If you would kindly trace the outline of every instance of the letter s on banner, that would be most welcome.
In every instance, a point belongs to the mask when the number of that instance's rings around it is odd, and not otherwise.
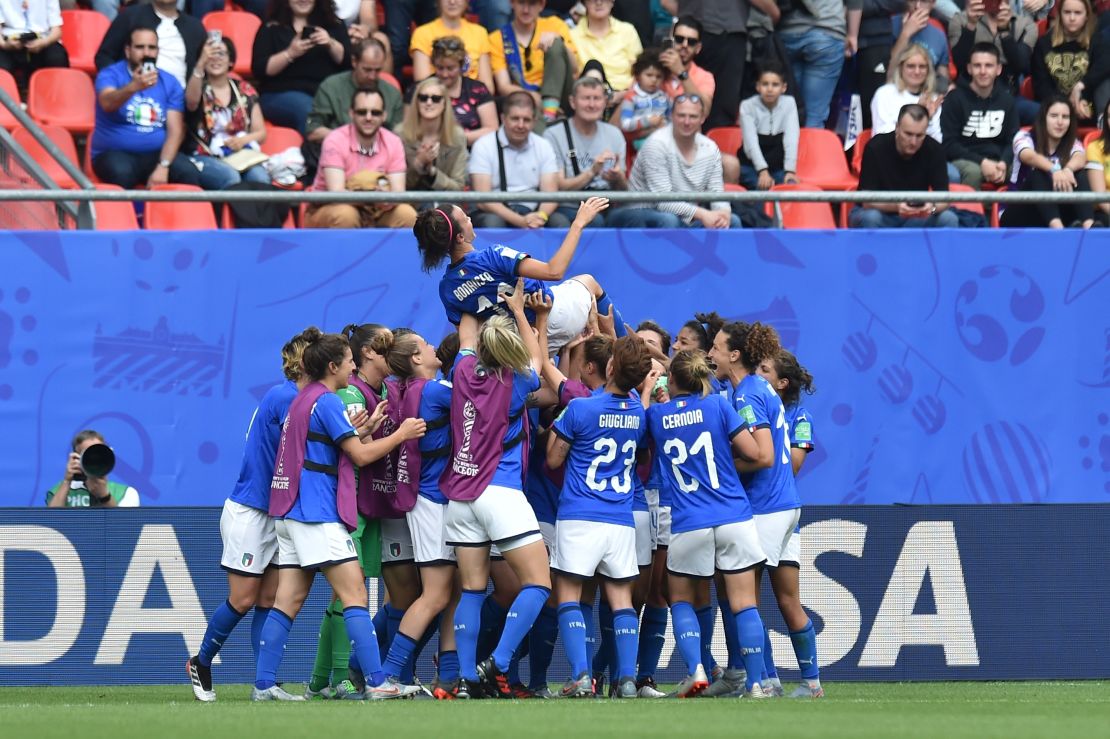
[[[34,666],[48,664],[64,656],[75,643],[81,631],[85,614],[85,583],[82,562],[75,548],[65,536],[53,528],[35,525],[0,526],[0,666]],[[31,640],[4,640],[4,582],[5,556],[7,551],[35,552],[47,558],[55,572],[57,599],[53,623],[47,635]]]

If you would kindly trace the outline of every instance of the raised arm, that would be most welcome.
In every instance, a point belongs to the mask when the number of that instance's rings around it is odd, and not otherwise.
[[[599,213],[605,210],[609,204],[608,199],[603,197],[591,197],[580,205],[578,212],[558,250],[548,262],[529,258],[522,260],[518,268],[518,275],[522,277],[550,281],[561,281],[564,277],[577,248],[584,228]]]

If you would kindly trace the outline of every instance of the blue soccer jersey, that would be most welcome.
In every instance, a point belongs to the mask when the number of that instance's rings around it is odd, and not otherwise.
[[[328,392],[321,395],[311,411],[305,461],[337,469],[339,455],[345,453],[338,447],[341,441],[357,433],[348,419],[344,403],[336,393]],[[306,467],[302,470],[298,497],[285,518],[308,523],[340,522],[336,497],[339,477],[321,471],[311,470]],[[332,441],[323,441],[324,437]]]
[[[649,407],[647,413],[648,427],[656,455],[662,462],[663,487],[670,486],[672,491],[671,510],[671,533],[679,533],[752,519],[753,512],[734,466],[732,454],[732,438],[748,427],[726,400],[715,393],[703,398],[691,395],[679,396],[666,403]]]
[[[633,502],[636,456],[645,437],[646,427],[644,410],[638,399],[633,397],[604,393],[573,400],[555,422],[553,429],[558,436],[570,444],[558,509],[558,520],[584,520],[634,527]]]
[[[483,320],[495,314],[510,315],[503,304],[502,293],[511,293],[514,289],[518,278],[517,271],[519,263],[530,256],[500,244],[484,249],[472,251],[458,261],[449,265],[441,279],[439,288],[440,296],[450,322],[458,326],[464,312]],[[552,294],[543,281],[525,278],[525,292],[530,293],[541,290],[550,298]],[[527,311],[529,321],[534,321],[534,314]]]
[[[801,507],[795,483],[790,457],[790,443],[784,408],[780,398],[765,378],[752,373],[743,379],[735,389],[732,396],[733,406],[752,429],[769,428],[774,442],[774,461],[771,467],[742,475],[742,480],[754,510],[758,515]]]
[[[269,512],[270,487],[283,423],[291,403],[299,392],[295,382],[288,380],[269,389],[262,398],[251,420],[247,433],[240,473],[230,499],[245,506]]]
[[[450,456],[451,434],[449,419],[452,385],[444,380],[432,380],[424,384],[419,407],[419,414],[428,424],[425,436],[420,439],[419,446],[421,453],[421,467],[419,495],[437,503],[445,504],[449,501],[440,489],[439,480]]]
[[[787,427],[789,428],[790,447],[810,452],[814,449],[814,441],[812,421],[810,416],[805,408],[796,403],[785,409]]]
[[[549,476],[550,472],[546,465],[546,437],[542,437],[539,441],[534,440],[540,427],[540,412],[536,407],[528,410],[532,431],[531,446],[527,477],[524,493],[538,520],[552,525],[556,523],[560,486]]]
[[[529,451],[528,439],[521,437],[524,420],[523,416],[526,409],[527,396],[540,388],[540,380],[535,371],[530,369],[526,374],[517,373],[513,374],[513,391],[509,411],[509,423],[502,443],[512,446],[503,453],[501,460],[490,484],[523,491],[524,485],[523,462]]]

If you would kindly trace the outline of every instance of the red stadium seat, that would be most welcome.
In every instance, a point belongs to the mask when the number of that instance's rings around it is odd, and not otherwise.
[[[282,152],[292,147],[300,147],[303,142],[303,138],[297,130],[290,128],[273,125],[266,123],[267,136],[260,146],[262,152],[271,156]]]
[[[93,129],[95,121],[96,95],[93,83],[88,74],[76,69],[64,68],[44,68],[36,71],[31,75],[28,88],[28,114],[41,125],[58,125],[75,134],[87,134]]]
[[[62,10],[62,35],[61,42],[68,55],[70,68],[76,69],[91,75],[96,75],[95,55],[100,44],[110,25],[108,18],[95,10]]]
[[[825,129],[813,128],[802,128],[800,132],[797,174],[801,182],[825,190],[841,191],[855,188],[858,179],[849,172],[842,142],[836,133]]]
[[[21,104],[22,100],[15,80],[11,73],[6,70],[0,69],[0,89],[3,89],[13,100],[16,104]],[[17,120],[7,107],[0,105],[0,126],[6,130],[10,131],[19,125]]]
[[[236,228],[230,207],[225,203],[221,213],[220,226],[224,229],[232,229]],[[294,219],[294,213],[295,207],[291,207],[290,210],[282,224],[282,229],[294,229],[297,227]]]
[[[96,230],[135,230],[139,228],[133,202],[121,201],[93,201],[96,218]],[[96,190],[115,191],[122,191],[121,187],[111,184],[101,183],[96,186]]]
[[[1087,132],[1083,137],[1082,141],[1085,148],[1100,137],[1102,131],[1095,129]]]
[[[91,157],[92,141],[95,131],[90,131],[84,149],[84,156],[82,162],[82,170],[90,179],[95,184],[100,184],[100,181],[93,170]]]
[[[46,151],[34,138],[29,131],[18,125],[12,132],[13,138],[59,187],[65,189],[77,189],[79,185],[75,181]],[[51,141],[61,149],[63,153],[76,168],[78,160],[77,152],[72,136],[63,128],[56,126],[43,126],[43,131]]]
[[[233,68],[234,72],[242,75],[251,76],[252,51],[254,39],[261,24],[260,19],[252,13],[241,11],[213,11],[205,15],[202,22],[206,30],[219,30],[227,37],[231,39],[236,48],[236,61]]]
[[[851,162],[851,171],[857,178],[860,174],[862,165],[863,154],[867,144],[872,137],[872,129],[868,128],[861,131],[854,145]]]
[[[742,136],[740,126],[729,126],[727,127],[717,127],[709,130],[706,135],[717,144],[721,152],[733,155],[735,156],[742,145]]]
[[[207,202],[147,202],[145,210],[145,228],[149,230],[213,230],[219,228],[212,205]],[[156,185],[154,191],[202,192],[201,188],[189,185],[178,184]]]
[[[1020,88],[1020,96],[1030,100],[1036,100],[1034,90],[1032,76],[1026,76],[1022,82]]]
[[[773,218],[776,205],[781,216],[781,226],[785,229],[836,229],[837,225],[833,215],[832,207],[826,202],[795,202],[767,201],[767,214]],[[811,191],[817,191],[821,189],[805,184],[781,184],[772,187],[772,192],[793,191],[798,192]]]

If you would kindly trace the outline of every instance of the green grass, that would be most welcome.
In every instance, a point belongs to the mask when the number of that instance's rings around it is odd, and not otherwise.
[[[194,739],[303,737],[332,736],[396,739],[467,736],[570,739],[613,736],[654,737],[838,737],[900,739],[915,737],[1110,737],[1110,682],[1026,682],[1010,683],[830,684],[825,699],[817,701],[770,700],[750,703],[737,699],[605,701],[482,701],[473,703],[422,701],[384,703],[318,702],[303,704],[250,704],[248,686],[218,685],[219,702],[206,705],[193,702],[188,686],[0,688],[0,735],[6,739],[170,737],[187,736]]]

